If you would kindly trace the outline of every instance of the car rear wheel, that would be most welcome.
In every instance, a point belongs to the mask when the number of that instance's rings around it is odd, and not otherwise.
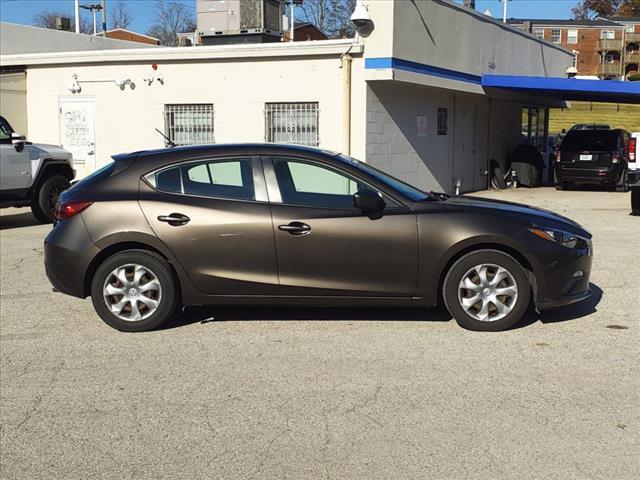
[[[527,310],[531,297],[531,287],[523,268],[512,256],[500,251],[487,249],[475,251],[465,255],[455,262],[447,274],[444,282],[443,293],[446,306],[459,325],[466,329],[480,331],[499,331],[508,329],[517,323]]]
[[[105,323],[120,331],[133,332],[153,330],[167,321],[176,309],[177,301],[177,286],[168,263],[157,254],[142,250],[128,250],[116,254],[106,259],[98,268],[92,280],[91,294],[94,308]]]
[[[53,175],[44,181],[33,195],[31,208],[34,216],[42,223],[52,223],[54,218],[54,210],[60,194],[70,186],[69,180],[64,175]]]

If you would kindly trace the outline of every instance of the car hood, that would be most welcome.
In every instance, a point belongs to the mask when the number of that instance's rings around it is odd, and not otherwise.
[[[452,196],[443,202],[446,207],[455,210],[473,210],[501,217],[508,216],[531,226],[536,226],[560,228],[582,236],[586,236],[590,238],[591,234],[582,227],[576,222],[568,218],[550,211],[526,205],[515,203],[469,196]]]
[[[51,158],[57,160],[71,160],[72,156],[71,152],[64,149],[57,145],[47,144],[30,144],[28,146],[32,160],[44,158]]]

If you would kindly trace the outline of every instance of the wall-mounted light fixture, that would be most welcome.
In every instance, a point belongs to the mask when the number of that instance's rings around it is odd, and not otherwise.
[[[124,91],[128,85],[131,90],[134,90],[136,87],[135,83],[129,78],[125,78],[113,80],[78,80],[78,75],[74,73],[72,76],[72,82],[69,84],[68,89],[72,94],[76,94],[82,91],[81,81],[83,83],[114,83],[120,90]]]
[[[164,85],[164,79],[162,75],[157,72],[158,66],[157,64],[152,64],[151,69],[151,70],[143,79],[143,81],[147,83],[148,87],[149,86],[156,80],[159,84]]]

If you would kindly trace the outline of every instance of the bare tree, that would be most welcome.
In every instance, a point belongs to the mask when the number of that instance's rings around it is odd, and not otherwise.
[[[306,21],[312,23],[330,37],[352,37],[355,33],[353,25],[350,21],[350,17],[355,7],[356,0],[304,0],[301,6],[302,16]]]
[[[172,46],[178,45],[178,34],[187,31],[195,31],[191,28],[195,25],[195,20],[192,13],[185,5],[174,0],[157,0],[155,6],[154,23],[147,32],[147,35],[158,38],[163,45]]]
[[[75,31],[74,15],[67,12],[51,11],[45,10],[35,15],[32,20],[32,24],[38,27],[52,29],[57,29],[56,22],[56,17],[67,17],[71,19],[71,31]],[[89,34],[93,33],[93,29],[92,22],[82,15],[80,15],[80,32],[83,33]]]
[[[132,19],[132,16],[128,8],[123,0],[118,0],[117,2],[113,3],[109,7],[109,15],[110,23],[109,28],[114,29],[127,29],[131,23]]]

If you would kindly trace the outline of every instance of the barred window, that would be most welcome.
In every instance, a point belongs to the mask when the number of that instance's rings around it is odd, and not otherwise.
[[[212,104],[170,104],[164,106],[165,128],[165,135],[177,145],[190,145],[214,143],[214,110]]]
[[[308,103],[267,103],[265,106],[265,141],[273,143],[288,143],[315,146],[319,146],[319,104],[316,102]]]

